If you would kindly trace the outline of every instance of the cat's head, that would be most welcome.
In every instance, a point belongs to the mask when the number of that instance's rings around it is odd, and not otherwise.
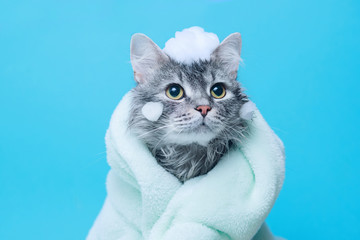
[[[242,93],[237,79],[237,71],[240,60],[241,38],[239,33],[233,33],[226,38],[212,53],[209,60],[201,60],[188,64],[175,61],[165,53],[149,38],[142,34],[134,34],[131,40],[131,61],[137,86],[133,90],[134,95],[131,115],[129,122],[130,126],[147,144],[152,146],[164,144],[189,144],[195,142],[202,145],[206,145],[214,139],[237,134],[237,126],[242,124],[239,114],[240,109],[247,97]]]

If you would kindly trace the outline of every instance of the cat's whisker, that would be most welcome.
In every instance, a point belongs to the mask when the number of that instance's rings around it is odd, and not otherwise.
[[[231,127],[230,128],[229,126],[230,130],[232,130],[238,134],[234,135],[232,131],[231,133],[228,128],[227,130],[226,127],[223,131],[227,136],[227,138],[237,142],[242,143],[241,137],[245,137],[242,132],[240,132]]]
[[[196,120],[185,122],[187,123],[175,123],[176,126],[179,126],[184,127],[189,126],[194,123],[199,122],[199,119],[194,119]]]
[[[173,132],[170,131],[164,135],[153,148],[154,151],[156,151],[158,145],[168,136]]]
[[[172,125],[164,125],[166,126],[162,126],[149,131],[145,133],[138,136],[140,138],[141,138],[146,135],[154,132],[168,127]]]
[[[186,117],[190,115],[192,113],[185,113],[187,114],[183,114],[180,116],[175,117],[174,120]]]
[[[209,121],[212,123],[216,123],[214,124],[221,123],[219,124],[223,125],[223,122],[225,122],[217,119],[212,118],[208,118],[208,122]]]
[[[192,115],[191,117],[185,116],[187,117],[175,118],[174,117],[174,122],[177,122],[188,121],[194,118]]]
[[[245,137],[242,131],[237,130],[234,128],[230,126],[226,126],[226,128],[229,128],[238,134],[239,134],[243,137]]]

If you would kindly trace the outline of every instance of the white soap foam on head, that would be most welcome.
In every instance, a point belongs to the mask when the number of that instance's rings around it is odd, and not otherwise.
[[[163,104],[160,102],[147,102],[142,108],[142,113],[145,117],[146,118],[150,121],[157,121],[160,117],[163,111]]]
[[[187,64],[200,60],[210,60],[210,55],[220,43],[218,38],[216,34],[212,33],[205,32],[203,28],[195,26],[175,33],[175,38],[171,38],[165,43],[165,47],[163,50],[165,53],[175,60]]]

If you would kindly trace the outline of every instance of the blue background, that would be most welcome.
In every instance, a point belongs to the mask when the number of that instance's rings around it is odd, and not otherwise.
[[[216,33],[222,41],[231,32],[241,31],[243,42],[242,57],[245,63],[238,74],[240,80],[269,123],[285,143],[287,155],[287,172],[284,188],[267,221],[273,232],[289,239],[358,239],[360,232],[360,163],[358,154],[360,145],[360,102],[359,92],[360,70],[360,3],[355,0],[314,0],[292,1],[288,0],[224,1],[187,0],[175,1],[43,1],[0,1],[0,239],[84,239],[100,209],[106,194],[104,182],[108,168],[105,153],[104,137],[112,111],[122,96],[134,86],[129,58],[129,46],[131,34],[138,32],[146,33],[162,48],[167,40],[177,31],[195,25],[202,26],[206,31]]]

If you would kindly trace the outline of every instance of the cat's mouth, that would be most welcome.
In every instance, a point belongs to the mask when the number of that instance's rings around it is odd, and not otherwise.
[[[202,118],[204,119],[200,119],[194,123],[189,126],[188,129],[187,129],[182,132],[193,133],[209,133],[214,132],[211,126],[207,120],[205,119],[207,118]]]
[[[194,142],[205,146],[207,145],[209,141],[216,137],[217,133],[216,129],[212,129],[208,122],[204,119],[200,119],[194,123],[180,130],[178,130],[167,136],[167,140],[170,142],[180,144],[189,144],[194,143]]]
[[[205,124],[202,124],[198,126],[199,127],[194,128],[190,131],[189,132],[189,133],[193,132],[191,133],[201,134],[199,135],[205,134],[209,134],[214,132],[210,129],[210,127]]]
[[[203,131],[208,131],[212,132],[212,130],[210,126],[204,121],[206,120],[203,120],[195,129],[196,131],[196,129],[202,132]]]

